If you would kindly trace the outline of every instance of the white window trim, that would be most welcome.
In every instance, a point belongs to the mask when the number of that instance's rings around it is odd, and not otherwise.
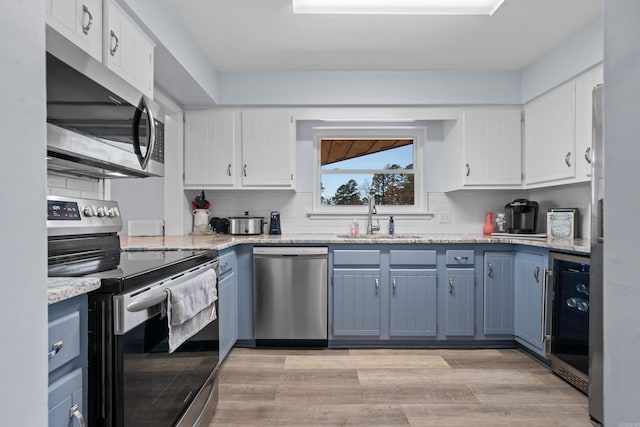
[[[378,216],[384,215],[413,216],[433,216],[428,212],[427,199],[424,194],[424,179],[426,175],[424,168],[424,149],[426,141],[426,127],[420,126],[360,126],[356,127],[312,127],[314,179],[312,212],[308,216],[317,218],[337,216],[349,217],[367,214],[367,206],[325,206],[321,205],[320,158],[320,147],[322,139],[410,139],[414,141],[413,148],[414,198],[415,204],[411,206],[376,206]],[[374,171],[358,170],[357,173],[378,172]],[[344,170],[340,172],[348,174],[349,170]]]

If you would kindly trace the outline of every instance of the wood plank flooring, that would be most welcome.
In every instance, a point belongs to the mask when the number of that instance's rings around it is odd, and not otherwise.
[[[221,367],[219,403],[210,427],[225,426],[505,426],[590,426],[587,398],[527,355],[517,350],[466,350],[332,349],[306,350],[234,348]]]

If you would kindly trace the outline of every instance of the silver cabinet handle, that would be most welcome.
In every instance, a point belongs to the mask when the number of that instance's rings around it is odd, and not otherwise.
[[[392,278],[392,294],[395,295],[396,295],[397,285],[395,277],[393,280]]]
[[[492,264],[490,261],[488,264],[488,270],[487,275],[488,277],[492,277]]]
[[[538,284],[539,282],[539,278],[540,268],[538,265],[534,271],[534,275],[533,273],[535,279]]]
[[[449,292],[452,296],[453,294],[454,288],[454,284],[452,279],[449,279]]]
[[[541,333],[540,342],[544,342],[545,338],[545,322],[547,318],[547,285],[548,281],[547,280],[548,272],[546,267],[544,271],[543,281],[542,300],[541,329]]]
[[[93,18],[91,13],[85,4],[84,6],[83,4],[83,23],[84,21],[84,15],[87,15],[89,19],[87,24],[86,26],[82,26],[82,30],[85,35],[87,35],[93,23]]]
[[[565,157],[565,162],[569,168],[570,166],[571,168],[571,164],[570,160],[571,156],[571,152],[568,152]]]
[[[468,260],[468,257],[466,256],[454,256],[454,260],[459,261],[463,261],[464,259],[464,261]]]
[[[585,152],[584,156],[587,163],[590,164],[592,163],[591,154],[591,147],[587,147],[585,151]]]
[[[62,339],[53,344],[52,349],[49,353],[48,351],[48,359],[50,359],[54,357],[63,347],[64,344]]]
[[[229,177],[230,175],[231,177],[231,166],[233,165],[229,164],[228,165],[227,172]]]
[[[470,176],[470,165],[467,163],[465,167],[465,174],[467,177]]]
[[[243,173],[244,177],[247,177],[247,166],[245,163],[243,166]]]
[[[75,417],[80,427],[86,427],[86,424],[83,416],[79,409],[78,404],[74,404],[70,409],[70,417]]]
[[[375,294],[378,295],[379,291],[379,280],[377,277],[374,281],[375,287]]]
[[[111,39],[112,41],[115,40],[115,45],[112,46],[114,47],[110,47],[110,54],[111,56],[115,56],[115,54],[119,46],[119,39],[113,30],[111,30],[110,33]]]

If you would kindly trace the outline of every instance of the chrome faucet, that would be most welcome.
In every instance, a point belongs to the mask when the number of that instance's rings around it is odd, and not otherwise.
[[[369,199],[368,209],[367,224],[367,234],[372,234],[376,231],[380,230],[379,220],[375,220],[379,223],[376,225],[372,224],[373,217],[377,212],[374,202],[374,195],[372,194]]]

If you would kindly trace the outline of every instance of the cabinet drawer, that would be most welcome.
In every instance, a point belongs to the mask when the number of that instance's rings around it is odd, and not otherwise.
[[[365,265],[372,266],[378,266],[380,263],[380,250],[336,250],[333,252],[334,256],[334,266],[343,265],[356,265],[361,266]]]
[[[51,372],[80,355],[80,315],[79,310],[71,313],[52,321],[48,325],[48,350],[49,354],[48,363],[48,371]]]
[[[223,255],[219,257],[219,265],[217,273],[219,277],[223,275],[232,271],[236,269],[237,265],[237,259],[234,251]]]
[[[474,250],[446,250],[446,265],[474,265]]]
[[[436,250],[390,250],[390,265],[395,266],[401,265],[408,266],[431,266],[436,265]]]
[[[82,384],[83,380],[82,375],[82,369],[79,368],[64,376],[50,385],[48,391],[48,427],[66,427],[79,424],[72,422],[70,410],[76,403],[81,414],[85,412],[82,404],[82,397],[83,393]]]

